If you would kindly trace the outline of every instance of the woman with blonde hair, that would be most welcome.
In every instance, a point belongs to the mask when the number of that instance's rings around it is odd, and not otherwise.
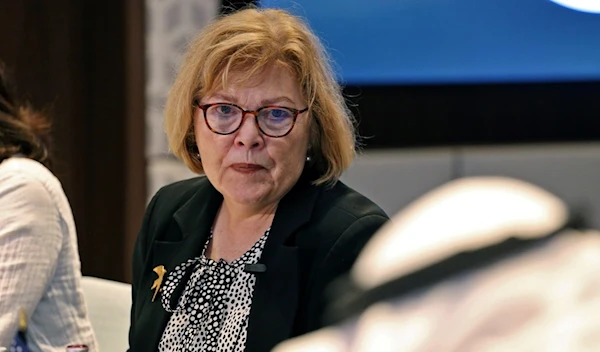
[[[282,10],[246,9],[219,19],[208,25],[191,45],[168,98],[166,109],[166,129],[172,151],[192,170],[204,176],[172,184],[159,190],[150,203],[134,250],[133,269],[133,302],[130,333],[130,351],[268,351],[279,342],[323,326],[324,291],[329,283],[349,270],[362,247],[388,218],[378,206],[338,180],[355,156],[355,133],[352,119],[319,40],[300,19]]]

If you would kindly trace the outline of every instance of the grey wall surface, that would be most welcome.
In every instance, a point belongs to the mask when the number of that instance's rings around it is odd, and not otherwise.
[[[579,143],[577,144],[551,144],[481,147],[467,147],[447,149],[378,151],[367,152],[360,156],[342,178],[344,182],[367,196],[376,202],[391,216],[422,194],[456,177],[491,175],[512,177],[533,183],[555,194],[567,202],[575,211],[582,212],[588,219],[592,227],[600,228],[600,165],[600,143]]]

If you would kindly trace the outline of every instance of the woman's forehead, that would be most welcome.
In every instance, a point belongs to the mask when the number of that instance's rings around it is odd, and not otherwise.
[[[289,70],[274,68],[253,77],[247,77],[242,73],[236,72],[229,76],[225,82],[218,80],[221,84],[210,87],[206,87],[205,91],[202,95],[206,99],[220,98],[227,101],[238,102],[248,99],[262,101],[268,104],[272,104],[279,102],[298,103],[298,100],[303,100],[303,96],[300,84],[296,80]]]
[[[267,81],[271,81],[280,77],[284,77],[299,84],[296,74],[286,64],[277,62],[269,65],[262,65],[258,67],[251,65],[245,65],[218,72],[208,79],[203,90],[208,94],[218,91],[228,90],[231,87],[238,87],[252,88],[256,87]]]

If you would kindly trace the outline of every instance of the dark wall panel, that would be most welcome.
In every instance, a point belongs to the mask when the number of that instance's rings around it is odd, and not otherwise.
[[[420,86],[378,86],[346,87],[345,93],[359,122],[359,131],[364,136],[365,148],[383,148],[485,144],[600,140],[600,82],[572,82],[568,83],[527,84]]]
[[[0,56],[12,69],[21,94],[38,107],[46,106],[53,119],[54,155],[57,161],[54,171],[61,181],[72,206],[78,230],[83,274],[125,281],[129,279],[131,247],[141,220],[145,203],[144,121],[143,68],[143,18],[144,4],[142,0],[131,0],[124,2],[102,2],[66,0],[47,2],[32,0],[3,2],[0,11]]]

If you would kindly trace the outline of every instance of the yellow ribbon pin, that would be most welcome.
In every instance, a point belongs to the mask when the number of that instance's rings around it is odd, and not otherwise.
[[[24,332],[27,330],[27,325],[28,327],[27,320],[27,316],[26,312],[24,308],[21,308],[19,311],[19,331]]]
[[[153,270],[158,276],[158,277],[154,282],[151,288],[151,289],[155,290],[154,294],[152,298],[153,303],[157,294],[160,289],[164,275],[167,272],[163,265],[159,265],[161,266],[156,266]]]

